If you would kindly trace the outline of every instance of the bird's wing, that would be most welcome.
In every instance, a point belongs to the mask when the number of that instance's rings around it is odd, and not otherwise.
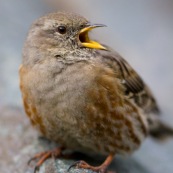
[[[115,70],[119,70],[120,74],[118,76],[122,82],[122,83],[124,86],[125,90],[125,94],[128,98],[133,100],[136,105],[143,109],[145,113],[151,113],[149,112],[159,113],[159,109],[155,100],[149,88],[148,87],[134,69],[130,66],[128,62],[123,59],[118,53],[110,51],[100,51],[102,59],[104,62],[105,63]]]

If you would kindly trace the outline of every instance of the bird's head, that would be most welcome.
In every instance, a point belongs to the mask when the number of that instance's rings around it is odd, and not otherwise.
[[[32,37],[32,43],[33,45],[36,41],[41,47],[43,46],[60,48],[71,49],[81,48],[98,49],[106,49],[104,46],[99,43],[95,41],[91,40],[88,34],[92,29],[105,26],[106,25],[98,24],[92,24],[89,22],[84,18],[83,17],[73,13],[59,12],[55,13],[52,13],[40,18],[33,24],[31,29],[29,33],[29,38]]]

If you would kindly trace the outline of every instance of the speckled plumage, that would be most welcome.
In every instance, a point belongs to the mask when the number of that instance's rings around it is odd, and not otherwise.
[[[85,152],[93,152],[105,155],[124,154],[131,153],[137,149],[148,134],[152,131],[156,131],[159,126],[155,125],[160,123],[159,118],[156,114],[159,112],[156,102],[147,86],[140,77],[126,61],[118,54],[107,47],[107,50],[102,50],[86,48],[82,46],[79,38],[78,32],[85,26],[88,21],[82,17],[75,14],[60,12],[47,15],[37,20],[32,26],[25,44],[23,55],[23,62],[20,68],[20,83],[24,104],[25,110],[32,123],[43,135],[67,148]],[[64,23],[68,29],[66,34],[63,35],[57,34],[56,27]]]

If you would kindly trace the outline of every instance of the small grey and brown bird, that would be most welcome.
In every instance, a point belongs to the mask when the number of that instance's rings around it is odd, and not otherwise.
[[[36,155],[33,159],[39,159],[36,166],[36,171],[45,160],[53,155],[57,157],[63,155],[63,150],[68,149],[83,152],[91,152],[101,154],[107,157],[102,165],[95,167],[90,165],[83,161],[76,162],[76,166],[80,168],[84,168],[93,170],[97,172],[104,173],[116,154],[128,154],[132,153],[139,148],[145,138],[149,135],[158,139],[168,136],[173,135],[173,130],[166,125],[160,120],[158,107],[154,98],[150,90],[141,78],[131,66],[117,53],[106,46],[90,39],[88,34],[92,29],[105,26],[100,24],[92,24],[84,18],[76,14],[63,12],[59,12],[49,14],[39,19],[32,25],[25,43],[23,53],[23,61],[20,70],[20,86],[23,98],[24,108],[33,125],[47,138],[60,144],[62,146],[53,151],[49,151]]]

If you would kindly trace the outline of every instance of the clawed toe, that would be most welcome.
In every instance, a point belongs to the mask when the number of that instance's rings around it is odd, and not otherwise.
[[[44,152],[37,154],[32,158],[28,161],[28,164],[29,166],[32,161],[37,161],[36,165],[34,169],[34,173],[36,173],[39,169],[42,164],[48,159],[52,157],[55,158],[60,157],[62,156],[62,152],[64,149],[63,147],[59,147],[55,149],[50,151]]]
[[[32,164],[30,163],[37,160],[40,158],[45,154],[46,154],[46,152],[42,152],[42,153],[37,154],[33,157],[30,159],[29,160],[27,163],[28,165]]]
[[[84,161],[80,160],[82,161],[78,161],[73,164],[69,167],[68,172],[72,169],[71,168],[75,167],[78,168],[89,169],[95,172],[100,173],[114,173],[116,172],[111,172],[107,171],[107,167],[109,166],[113,159],[114,155],[112,154],[110,154],[103,163],[102,165],[98,166],[95,167],[90,165]]]
[[[89,169],[95,172],[102,173],[114,173],[116,172],[111,172],[107,171],[107,166],[105,165],[103,165],[96,167],[90,165],[84,161],[80,160],[82,161],[78,161],[73,164],[69,167],[68,172],[72,169],[70,168],[76,167],[74,168],[88,169]]]
[[[71,169],[71,168],[75,167],[76,168],[82,168],[87,165],[88,165],[85,161],[79,160],[81,161],[77,161],[72,164],[68,169],[68,173]]]

